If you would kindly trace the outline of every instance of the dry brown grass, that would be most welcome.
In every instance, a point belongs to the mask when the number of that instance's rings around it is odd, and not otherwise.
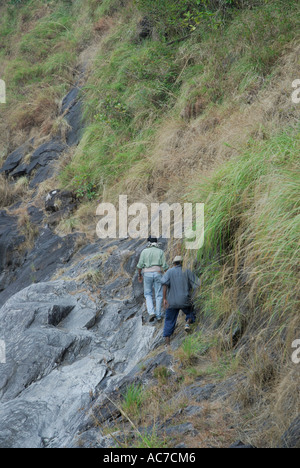
[[[38,127],[40,130],[40,135],[46,135],[51,128],[51,124],[57,115],[59,100],[58,102],[58,97],[55,93],[52,87],[45,86],[39,89],[34,89],[28,97],[25,103],[21,103],[11,110],[9,116],[9,122],[11,127],[14,131],[23,130],[30,132],[34,127]]]
[[[38,227],[31,222],[29,214],[28,213],[27,206],[26,204],[14,211],[14,215],[17,215],[18,219],[18,228],[20,233],[25,237],[25,242],[18,248],[23,251],[30,250],[34,247],[34,244],[39,232]]]
[[[291,98],[292,89],[291,84],[299,69],[298,59],[300,48],[299,44],[290,45],[289,50],[279,62],[269,83],[258,90],[253,102],[249,104],[245,104],[245,96],[236,94],[225,104],[213,107],[205,111],[203,115],[188,122],[176,116],[171,120],[169,115],[157,135],[150,154],[130,170],[122,187],[123,193],[134,194],[142,199],[151,198],[168,201],[177,201],[189,191],[191,180],[202,179],[225,161],[237,155],[246,145],[250,138],[262,139],[274,133],[285,126],[296,123],[299,116],[299,107],[292,103]]]
[[[9,181],[4,175],[0,175],[0,208],[7,208],[18,201],[26,196],[29,196],[28,181],[26,177],[21,178],[16,182]]]
[[[94,25],[94,30],[97,34],[101,36],[105,33],[106,33],[110,30],[114,23],[114,21],[112,17],[105,16],[105,17],[100,18]]]
[[[205,402],[200,403],[202,411],[199,414],[188,419],[193,425],[198,432],[197,436],[187,436],[185,442],[188,447],[193,448],[227,448],[238,439],[238,433],[235,424],[236,422],[233,413],[232,408],[222,402]]]

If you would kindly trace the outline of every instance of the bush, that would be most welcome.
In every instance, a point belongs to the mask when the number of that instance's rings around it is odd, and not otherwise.
[[[250,7],[261,2],[254,0],[165,0],[136,0],[137,7],[145,14],[149,17],[153,24],[155,24],[161,34],[168,36],[173,36],[187,34],[195,30],[202,20],[213,19],[219,13],[226,16],[227,11],[236,8],[243,8]]]
[[[123,395],[123,398],[122,409],[126,415],[136,417],[139,413],[139,411],[141,407],[145,397],[144,395],[143,386],[141,385],[137,385],[133,384],[128,387],[126,391]]]

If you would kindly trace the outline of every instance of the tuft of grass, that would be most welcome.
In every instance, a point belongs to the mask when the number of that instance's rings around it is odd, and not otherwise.
[[[142,384],[137,385],[133,384],[128,387],[123,395],[122,409],[124,413],[131,417],[136,417],[139,413],[141,407],[143,403],[145,395]]]
[[[168,382],[170,375],[171,375],[169,370],[164,366],[160,366],[155,369],[153,374],[160,384],[161,385],[166,385]]]
[[[162,436],[157,433],[157,428],[154,426],[151,432],[149,434],[148,432],[142,435],[140,435],[136,442],[131,448],[139,448],[137,449],[146,448],[167,448],[168,446],[167,442]]]
[[[0,208],[8,207],[15,203],[29,193],[28,184],[28,179],[25,177],[20,178],[17,182],[13,182],[9,180],[1,174],[0,177]]]
[[[179,348],[176,353],[180,362],[185,368],[193,366],[196,363],[200,356],[204,355],[209,349],[211,345],[203,336],[202,333],[196,333],[188,336],[184,340]]]

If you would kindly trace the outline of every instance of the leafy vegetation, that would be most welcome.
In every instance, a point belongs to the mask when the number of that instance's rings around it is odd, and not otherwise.
[[[126,415],[131,416],[137,416],[145,397],[144,389],[143,389],[142,385],[137,385],[131,384],[127,389],[123,396],[122,410],[123,410]]]

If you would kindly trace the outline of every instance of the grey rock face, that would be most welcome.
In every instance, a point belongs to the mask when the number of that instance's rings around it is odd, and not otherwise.
[[[29,286],[33,283],[37,283],[43,281],[48,281],[54,273],[56,271],[64,266],[72,257],[75,251],[76,235],[71,235],[61,238],[53,233],[50,229],[41,229],[33,249],[20,259],[16,247],[24,238],[17,235],[16,227],[14,232],[13,227],[8,232],[4,233],[2,237],[0,231],[0,246],[5,252],[5,262],[3,266],[4,271],[3,282],[3,291],[0,290],[0,306],[4,304],[7,300],[19,291]],[[9,242],[5,243],[6,238]]]
[[[115,284],[115,297],[99,284],[101,291],[99,295],[89,291],[86,284],[71,279],[72,274],[76,278],[88,268],[100,268],[107,263],[114,266],[128,258],[128,251],[134,252],[135,241],[121,244],[108,255],[109,245],[98,244],[83,248],[85,255],[80,252],[68,264],[65,272],[58,281],[50,281],[31,285],[8,299],[0,310],[0,338],[6,342],[6,364],[0,365],[0,447],[73,447],[83,443],[106,447],[109,441],[95,435],[95,428],[87,427],[87,414],[96,399],[105,398],[106,393],[121,386],[125,378],[137,369],[138,362],[146,356],[159,336],[155,327],[143,324],[144,305],[141,297],[135,298],[132,282],[127,278],[127,288],[123,287],[121,273],[119,285]],[[103,287],[117,282],[107,276],[103,280]]]
[[[143,298],[143,287],[138,282],[135,270],[138,257],[144,245],[143,241],[126,239],[105,242],[98,240],[80,250],[77,241],[80,235],[74,234],[62,237],[50,230],[66,207],[70,213],[77,203],[69,192],[52,192],[45,205],[48,216],[33,202],[27,208],[29,218],[36,231],[31,247],[22,247],[26,238],[18,232],[18,219],[7,211],[0,211],[0,339],[5,342],[6,362],[0,365],[0,448],[77,447],[82,443],[87,446],[106,447],[113,444],[111,438],[98,435],[90,420],[91,410],[95,403],[109,401],[105,392],[115,391],[133,380],[138,371],[138,364],[159,341],[161,334],[155,327],[144,323],[145,309]],[[30,188],[36,189],[40,183],[53,175],[57,169],[57,162],[65,150],[79,142],[82,129],[80,87],[74,87],[62,101],[61,114],[69,125],[66,135],[52,139],[34,149],[32,140],[9,155],[0,172],[15,179],[22,176],[28,176]]]

